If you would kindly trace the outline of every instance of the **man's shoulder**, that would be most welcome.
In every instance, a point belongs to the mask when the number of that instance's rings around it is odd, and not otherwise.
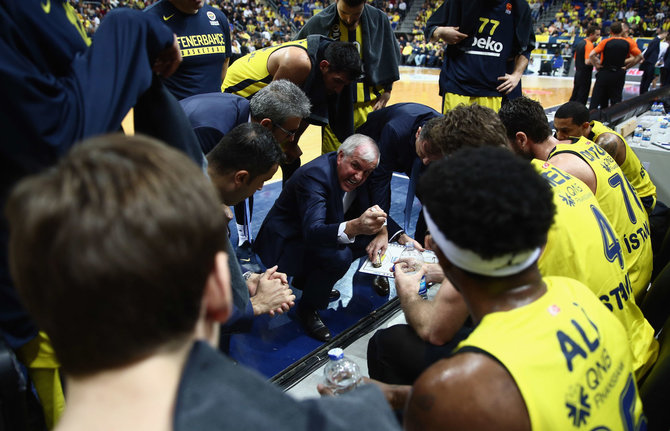
[[[428,115],[437,116],[441,116],[441,114],[433,108],[423,104],[410,102],[408,103],[403,103],[391,105],[391,107],[397,106],[397,109],[402,112],[406,112],[413,115],[419,116]]]
[[[418,103],[410,102],[406,102],[402,103],[398,103],[387,106],[377,111],[373,111],[370,115],[377,113],[381,117],[387,117],[390,119],[394,117],[415,117],[428,115],[431,116],[440,116],[441,114],[437,111],[429,106]]]
[[[244,382],[248,391],[253,391],[259,388],[265,388],[269,391],[275,391],[281,393],[278,389],[269,384],[257,373],[247,368],[238,365],[225,355],[217,351],[205,342],[199,341],[193,345],[186,365],[183,372],[180,385],[179,396],[188,395],[190,390],[202,390],[203,386],[213,386],[209,383],[213,380],[217,382],[217,386],[224,383],[229,386],[236,386]]]
[[[313,177],[317,179],[323,179],[318,177],[320,173],[329,173],[334,166],[334,159],[336,156],[336,152],[329,153],[324,154],[314,159],[301,167],[296,173],[305,176]]]
[[[282,194],[285,192],[289,195],[293,195],[295,191],[301,189],[309,191],[314,191],[321,190],[327,192],[332,188],[332,178],[336,169],[336,162],[330,157],[329,154],[322,155],[302,166],[293,174],[283,187]]]
[[[503,365],[483,351],[468,351],[455,354],[449,358],[439,361],[430,367],[416,381],[406,409],[406,425],[413,425],[418,429],[418,425],[431,424],[433,429],[449,428],[462,429],[473,427],[473,418],[478,417],[479,429],[530,429],[530,422],[523,398],[516,383]],[[461,403],[462,398],[476,400],[466,405]],[[495,411],[505,411],[504,415],[490,413]]]
[[[197,342],[192,349],[180,381],[174,419],[174,430],[179,431],[204,427],[210,429],[232,430],[237,427],[244,428],[251,426],[270,426],[273,421],[277,419],[277,409],[291,409],[295,415],[296,402],[251,370],[235,364],[227,357],[203,342]],[[268,407],[261,415],[253,408],[257,401]],[[233,411],[238,413],[233,418]],[[201,394],[208,394],[204,398]]]
[[[179,101],[180,104],[192,121],[195,119],[190,116],[195,116],[209,124],[219,123],[221,119],[215,117],[229,116],[235,112],[240,113],[249,113],[249,100],[231,93],[224,93],[214,92],[201,94],[188,97]]]

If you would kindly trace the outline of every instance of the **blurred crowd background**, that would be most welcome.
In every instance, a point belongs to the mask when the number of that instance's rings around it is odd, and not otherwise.
[[[571,47],[584,37],[586,29],[590,24],[597,24],[602,30],[603,37],[607,37],[609,24],[617,20],[624,20],[630,24],[630,36],[636,38],[652,38],[658,29],[670,30],[670,7],[667,1],[657,2],[641,0],[571,1],[553,1],[529,0],[535,26],[535,32],[538,42],[560,43],[562,47],[560,54],[564,57],[571,57]],[[290,40],[309,18],[320,11],[330,3],[319,0],[210,0],[209,4],[220,9],[227,15],[231,28],[233,60],[251,51]],[[371,0],[370,4],[382,10],[386,13],[399,41],[402,54],[402,64],[412,66],[441,67],[444,43],[426,41],[422,33],[427,19],[442,2],[438,0]],[[143,10],[156,0],[106,0],[94,1],[70,0],[82,19],[91,38],[108,11],[119,6]],[[538,48],[537,52],[546,53],[546,49]]]

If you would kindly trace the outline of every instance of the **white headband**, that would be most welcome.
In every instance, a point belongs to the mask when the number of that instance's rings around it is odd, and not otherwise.
[[[495,277],[502,277],[516,274],[526,269],[534,263],[538,258],[541,252],[540,247],[526,251],[499,256],[492,259],[485,259],[471,250],[464,249],[447,239],[444,234],[440,231],[430,216],[424,204],[423,211],[427,226],[433,240],[445,256],[456,266],[464,270],[481,275]]]

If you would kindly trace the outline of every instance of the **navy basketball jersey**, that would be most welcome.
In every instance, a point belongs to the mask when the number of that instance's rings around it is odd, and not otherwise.
[[[449,10],[448,25],[460,26],[460,31],[469,35],[457,45],[448,46],[446,60],[443,65],[441,88],[446,92],[469,96],[486,97],[497,97],[502,95],[495,88],[500,84],[497,78],[505,75],[507,59],[516,54],[518,50],[513,47],[515,39],[514,28],[514,13],[512,3],[505,1],[481,1],[477,7],[463,8],[460,1],[454,1]]]
[[[177,99],[181,99],[194,95],[220,91],[222,80],[222,69],[225,59],[231,56],[230,30],[228,20],[223,12],[208,5],[204,5],[197,13],[192,15],[183,13],[176,9],[172,3],[167,0],[162,0],[150,7],[145,11],[157,16],[176,34],[183,61],[177,70],[171,77],[164,80],[166,86]]]

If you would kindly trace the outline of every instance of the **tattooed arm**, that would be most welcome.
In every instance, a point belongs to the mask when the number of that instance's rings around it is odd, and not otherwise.
[[[626,157],[626,146],[624,142],[616,135],[612,133],[603,133],[596,138],[596,143],[601,147],[616,161],[619,166],[622,166],[625,161]]]

